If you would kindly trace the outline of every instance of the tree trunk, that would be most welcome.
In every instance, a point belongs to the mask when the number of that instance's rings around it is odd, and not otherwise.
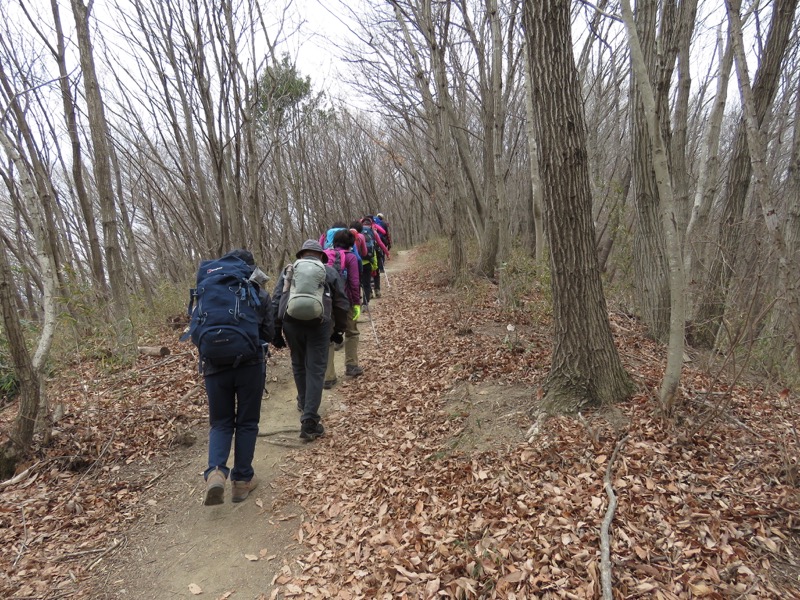
[[[683,361],[685,316],[685,285],[675,202],[665,144],[658,121],[656,102],[636,28],[629,0],[621,0],[622,12],[631,51],[631,62],[634,78],[638,86],[650,141],[653,165],[658,194],[656,198],[658,202],[669,267],[670,309],[669,322],[669,340],[666,367],[660,390],[661,408],[670,415],[677,402]]]
[[[525,69],[524,78],[527,122],[527,136],[531,177],[531,198],[532,222],[534,227],[532,248],[537,267],[543,265],[545,260],[544,251],[545,247],[544,230],[544,219],[542,203],[542,187],[537,158],[537,145],[535,136],[534,125],[533,93],[532,89],[530,56],[526,47],[523,51]]]
[[[746,124],[743,117],[736,130],[723,199],[723,215],[718,231],[718,244],[712,258],[703,295],[697,304],[693,318],[696,344],[709,349],[715,345],[725,311],[725,300],[736,263],[736,258],[743,222],[745,202],[750,185],[752,170],[750,152],[747,141]],[[758,129],[762,127],[777,90],[781,72],[781,66],[793,27],[798,0],[775,0],[768,36],[763,55],[758,67],[753,86],[753,102]],[[739,0],[731,8],[738,13]]]
[[[761,208],[765,222],[778,258],[778,275],[780,291],[785,298],[788,309],[789,321],[795,339],[795,359],[800,369],[800,294],[797,287],[797,275],[800,271],[800,261],[790,254],[783,231],[783,226],[772,202],[769,187],[769,179],[765,164],[766,147],[760,127],[754,93],[750,87],[748,69],[743,44],[740,18],[738,12],[739,2],[729,0],[726,5],[729,20],[731,27],[731,39],[742,102],[744,107],[747,143],[754,177],[754,194]],[[795,7],[798,0],[793,0]]]
[[[128,291],[126,286],[125,271],[121,254],[110,162],[109,133],[104,106],[96,73],[89,28],[89,12],[82,0],[71,0],[72,8],[76,24],[76,30],[87,105],[87,111],[92,142],[93,168],[100,201],[103,226],[105,253],[113,301],[112,310],[117,337],[118,353],[126,360],[135,355],[132,325],[130,317]]]
[[[66,63],[66,51],[60,16],[58,0],[51,0],[51,6],[53,14],[57,40],[56,52],[55,56],[59,70],[59,85],[61,92],[67,130],[71,144],[72,156],[72,174],[73,182],[86,229],[88,244],[88,251],[92,275],[99,289],[101,297],[107,301],[109,297],[109,291],[104,269],[94,209],[83,179],[83,162],[74,100],[72,96]]]
[[[580,89],[572,51],[569,6],[561,0],[526,0],[523,20],[532,68],[536,133],[540,171],[544,190],[545,222],[550,250],[554,327],[552,368],[545,384],[545,409],[550,410],[579,410],[583,405],[612,403],[628,398],[634,388],[622,366],[611,333],[597,260],[592,213],[585,126]]]
[[[647,120],[640,89],[634,83],[631,87],[632,153],[631,160],[633,168],[634,204],[636,219],[636,228],[634,233],[633,254],[641,317],[653,338],[662,341],[667,339],[669,330],[670,298],[666,244],[660,214],[657,182],[653,166],[653,158]],[[662,96],[666,92],[660,87],[665,84],[668,92],[669,82],[656,80],[661,74],[657,67],[658,59],[656,52],[656,24],[657,2],[653,0],[641,0],[637,3],[636,26],[649,78],[657,82]],[[655,100],[659,123],[663,118],[661,96]]]

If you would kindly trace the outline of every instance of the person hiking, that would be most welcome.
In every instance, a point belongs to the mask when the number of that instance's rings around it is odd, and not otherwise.
[[[333,248],[325,251],[328,257],[327,265],[336,267],[340,274],[344,273],[346,293],[351,306],[344,336],[345,364],[345,376],[357,377],[364,373],[358,362],[358,353],[359,333],[357,322],[360,315],[360,299],[361,295],[360,284],[360,275],[361,267],[360,262],[352,251],[355,242],[355,236],[350,229],[341,229],[336,232],[333,238]],[[330,389],[336,384],[337,380],[334,362],[334,352],[329,349],[327,367],[323,384],[323,389]]]
[[[193,311],[189,334],[200,351],[200,366],[208,399],[209,425],[208,465],[204,473],[206,484],[204,506],[223,504],[226,480],[231,479],[233,502],[242,502],[258,484],[252,464],[257,437],[262,397],[265,388],[267,344],[274,336],[273,314],[269,295],[263,288],[267,278],[256,266],[252,252],[239,248],[214,261],[203,261],[198,271],[197,286],[192,293],[192,301],[197,303]],[[227,464],[232,444],[234,452],[233,468],[229,468]]]
[[[371,282],[375,290],[375,298],[381,298],[380,273],[380,268],[383,266],[384,256],[387,261],[390,258],[389,251],[381,239],[380,234],[386,232],[383,228],[375,224],[372,215],[367,215],[361,221],[363,226],[362,233],[367,241],[367,245],[369,260]]]
[[[350,306],[344,287],[335,269],[326,265],[328,258],[318,241],[310,239],[305,241],[296,254],[297,261],[284,268],[275,287],[272,299],[276,330],[273,345],[279,348],[289,345],[292,369],[297,391],[297,406],[301,414],[301,425],[300,438],[311,442],[325,433],[319,413],[330,342],[343,343],[343,332],[347,329]]]
[[[362,290],[362,299],[361,303],[363,307],[367,307],[371,298],[372,282],[372,268],[371,264],[372,252],[374,255],[374,245],[368,249],[366,237],[363,232],[365,228],[362,221],[354,221],[351,225],[351,231],[355,232],[356,238],[355,247],[357,248],[361,261],[360,283]]]
[[[319,242],[323,249],[328,249],[333,247],[333,237],[338,230],[348,229],[347,225],[343,222],[336,222],[331,225],[331,227],[320,237]]]
[[[386,246],[387,250],[391,250],[392,246],[392,242],[389,225],[384,216],[384,214],[379,212],[375,215],[374,219],[374,223],[383,229],[384,233],[380,234],[382,240]]]

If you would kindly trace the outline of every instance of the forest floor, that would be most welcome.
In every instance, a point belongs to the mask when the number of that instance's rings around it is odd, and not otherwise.
[[[54,438],[11,482],[0,483],[0,597],[22,599],[320,598],[599,598],[601,594],[601,529],[608,506],[607,487],[613,488],[619,502],[609,532],[614,598],[800,598],[800,483],[797,396],[780,385],[728,381],[686,361],[682,389],[684,402],[678,420],[659,419],[656,396],[665,360],[664,349],[647,338],[636,319],[612,311],[612,328],[624,364],[638,386],[633,399],[612,408],[537,420],[536,406],[550,359],[549,317],[541,311],[546,302],[533,291],[514,312],[499,308],[496,286],[486,283],[452,292],[429,274],[442,267],[418,249],[391,261],[383,298],[370,303],[377,339],[366,316],[360,319],[362,378],[341,382],[322,397],[326,436],[310,444],[299,444],[294,390],[285,349],[270,358],[261,432],[256,451],[255,468],[262,483],[245,503],[202,507],[207,428],[205,396],[190,345],[178,343],[176,330],[142,344],[171,347],[167,358],[141,357],[132,369],[116,370],[101,361],[78,360],[61,370],[50,384],[51,395],[67,407]],[[11,420],[13,409],[4,409],[0,421]]]

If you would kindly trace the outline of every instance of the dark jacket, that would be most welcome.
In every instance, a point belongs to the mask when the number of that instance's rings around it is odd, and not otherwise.
[[[279,333],[284,320],[307,324],[311,326],[318,325],[327,326],[332,322],[334,331],[342,333],[347,329],[347,321],[349,317],[350,303],[339,275],[333,267],[325,265],[326,277],[325,281],[326,293],[330,293],[331,301],[331,314],[325,314],[319,321],[296,321],[289,315],[285,314],[288,297],[284,298],[284,288],[286,267],[280,274],[272,295],[272,311],[275,321],[275,331]]]

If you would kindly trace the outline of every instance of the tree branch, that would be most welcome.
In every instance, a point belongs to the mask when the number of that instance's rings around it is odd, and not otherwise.
[[[613,600],[610,550],[609,529],[615,513],[617,505],[617,498],[613,488],[611,479],[613,466],[619,453],[627,440],[628,435],[624,434],[618,441],[608,464],[604,480],[605,486],[605,490],[609,499],[609,503],[601,528],[600,536],[601,546],[601,561],[600,565],[603,600]]]

